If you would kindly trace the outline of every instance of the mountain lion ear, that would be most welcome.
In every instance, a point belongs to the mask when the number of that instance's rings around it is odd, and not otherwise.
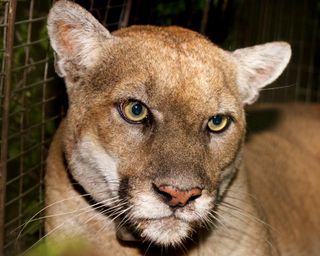
[[[51,45],[55,52],[56,62],[55,64],[56,70],[59,76],[64,77],[71,71],[67,64],[71,62],[79,67],[89,68],[93,67],[96,63],[104,46],[106,41],[114,38],[105,27],[101,24],[87,11],[78,5],[69,1],[61,0],[56,2],[50,11],[47,22],[49,38],[50,38]]]
[[[286,67],[291,57],[291,48],[289,44],[285,42],[273,42],[236,50],[231,54],[237,59],[237,81],[244,104],[250,104],[257,100],[260,90],[277,79]]]

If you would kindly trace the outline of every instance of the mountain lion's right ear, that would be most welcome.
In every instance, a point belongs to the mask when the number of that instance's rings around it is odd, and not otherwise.
[[[64,0],[60,0],[55,3],[48,16],[48,32],[51,45],[55,52],[56,61],[55,66],[57,74],[61,77],[65,77],[69,72],[73,72],[74,70],[71,71],[68,63],[73,63],[73,65],[77,65],[77,70],[81,70],[81,68],[89,68],[95,65],[106,42],[110,43],[115,39],[103,25],[98,22],[90,13],[78,5],[72,2]]]

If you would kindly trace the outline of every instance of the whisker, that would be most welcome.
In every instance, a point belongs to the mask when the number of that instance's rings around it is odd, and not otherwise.
[[[268,228],[268,230],[270,230],[274,232],[276,232],[276,230],[269,224],[253,215],[249,213],[242,210],[242,209],[235,206],[232,206],[235,208],[231,208],[229,204],[228,206],[224,206],[235,211],[244,217],[248,218],[250,220],[260,224]],[[271,248],[275,248],[274,247],[271,241],[270,241],[266,238],[263,240],[268,243],[269,246],[271,246]],[[229,212],[227,213],[237,218],[241,221],[244,221],[236,215]],[[253,236],[250,237],[254,238]]]
[[[225,223],[224,224],[223,220],[220,220],[220,218],[218,218],[222,216],[217,217],[219,216],[216,216],[215,214],[219,215],[216,211],[213,212],[208,212],[208,215],[213,219],[211,220],[215,221],[222,226],[225,231],[229,232],[229,230]]]
[[[212,227],[210,226],[213,225],[215,227],[216,226],[207,215],[202,216],[197,212],[195,212],[195,215],[200,219],[201,223],[202,224],[203,224],[206,229],[207,230],[211,230]]]
[[[122,209],[117,209],[117,212],[113,214],[117,214],[116,215],[113,219],[110,220],[110,224],[114,222],[114,220],[121,216],[122,215],[126,212],[132,209],[134,207],[132,206],[129,207],[121,210]],[[108,228],[108,225],[104,225],[98,232],[99,232],[103,231],[107,226]],[[88,219],[86,222],[87,224]],[[90,218],[89,221],[91,220]],[[118,230],[117,228],[116,230]]]
[[[153,243],[151,240],[146,250],[145,251],[144,256],[147,256],[148,252],[148,251],[151,247]]]
[[[94,204],[75,210],[68,212],[61,213],[50,215],[43,216],[38,218],[34,218],[38,215],[45,210],[53,206],[72,199],[79,196],[75,196],[55,202],[45,207],[32,216],[27,222],[21,225],[14,230],[21,228],[23,225],[23,227],[19,233],[18,238],[17,236],[17,240],[21,234],[24,230],[27,225],[35,221],[44,219],[58,216],[62,216],[79,212],[84,210],[93,208],[96,204],[97,205],[105,203],[110,203],[110,202],[114,203],[117,202],[116,198],[110,198]]]
[[[177,246],[182,252],[185,256],[187,256],[188,255],[188,251],[186,247],[182,241],[179,241],[177,245]],[[189,236],[188,239],[192,240],[191,236],[190,238]]]
[[[50,231],[41,238],[35,243],[28,248],[24,253],[23,255],[24,255],[37,245],[44,239],[53,233],[66,223],[66,221],[63,221],[62,223]],[[94,218],[94,217],[99,215],[99,213],[95,213],[93,216],[88,219],[85,223],[89,223],[87,222],[89,221]],[[85,211],[83,212],[79,212],[74,216],[76,217],[80,216],[80,215],[88,212],[89,211]],[[102,206],[95,207],[97,208],[104,207],[104,205],[100,205]],[[97,204],[101,203],[99,202],[100,203],[95,203]]]
[[[117,224],[117,226],[116,231],[117,231],[119,230],[129,222],[131,218],[129,215],[125,215],[123,219],[118,223],[120,224]]]
[[[37,241],[33,244],[27,249],[22,254],[22,256],[26,255],[31,250],[41,242],[47,237],[50,235],[62,226],[63,226],[65,222],[62,223],[53,229],[49,232],[47,233]]]
[[[297,85],[296,84],[295,82],[294,84],[283,86],[275,87],[271,87],[267,88],[269,87],[261,89],[261,91],[274,90],[282,89],[289,88]]]
[[[222,201],[221,206],[231,209],[235,211],[241,215],[247,218],[255,221],[259,223],[269,227],[270,228],[272,227],[269,224],[262,220],[258,218],[254,215],[248,212],[247,212],[240,208],[227,202],[223,202]]]
[[[60,213],[49,215],[43,216],[36,218],[35,217],[42,212],[50,207],[68,200],[75,198],[75,196],[74,196],[67,199],[61,200],[51,204],[45,207],[38,212],[29,219],[26,223],[21,225],[14,230],[16,230],[22,227],[16,239],[16,243],[18,241],[21,235],[27,226],[29,224],[36,221],[49,218],[55,217],[68,215],[76,213],[85,213],[89,212],[93,209],[95,209],[100,208],[105,206],[104,203],[114,203],[121,202],[121,200],[120,200],[115,197],[116,198],[111,198],[95,203],[95,204],[80,208],[72,211]],[[101,204],[103,205],[96,207],[96,205],[100,205]]]
[[[272,248],[274,248],[273,244],[272,243],[267,237],[262,237],[264,238],[257,237],[247,232],[246,232],[242,229],[240,229],[234,226],[230,226],[229,229],[231,229],[243,235],[243,234],[250,238],[254,240],[258,240],[262,239],[265,242]],[[266,223],[252,215],[245,215],[245,216],[249,220],[257,222],[257,220],[259,224],[266,225],[269,227],[270,227],[270,225]],[[241,221],[245,221],[242,219],[238,217],[240,216],[231,213],[228,211],[227,213],[225,210],[225,213],[230,215],[235,218]],[[220,217],[218,218],[225,218],[223,217],[225,216],[218,212],[215,213]],[[240,209],[231,209],[237,211],[240,215],[244,216],[243,214],[242,215]],[[249,223],[248,222],[244,222],[247,223],[249,226]]]
[[[126,205],[128,203],[124,201],[124,202],[121,203],[116,205],[113,207],[108,208],[100,212],[102,214],[108,214],[110,218],[111,217],[113,216],[115,212],[122,210],[122,208],[121,207]],[[103,207],[98,207],[100,208],[104,207],[102,206]]]
[[[34,221],[36,221],[35,217],[50,207],[52,207],[53,206],[69,200],[71,200],[80,196],[76,195],[78,196],[74,196],[57,201],[51,204],[46,206],[33,215],[27,222],[19,226],[12,231],[13,232],[14,232],[18,229],[22,228],[17,237],[17,241],[19,239],[22,233],[27,225]],[[85,194],[88,195],[90,194]]]
[[[126,212],[132,209],[133,207],[133,205],[123,210],[117,215],[115,217],[110,220],[113,221],[118,218],[118,217],[122,215]]]

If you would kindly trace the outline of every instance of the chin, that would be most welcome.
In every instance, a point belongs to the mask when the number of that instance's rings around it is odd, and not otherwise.
[[[140,234],[140,237],[145,241],[159,246],[166,247],[175,247],[182,244],[186,240],[192,235],[193,230],[190,223],[188,223],[173,216],[169,216],[171,217],[166,217],[158,219],[154,219],[144,220],[138,222],[136,228]]]

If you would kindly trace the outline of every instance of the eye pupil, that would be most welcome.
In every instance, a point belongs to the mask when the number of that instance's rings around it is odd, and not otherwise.
[[[132,110],[131,110],[133,114],[137,116],[141,115],[143,108],[143,106],[141,104],[137,103],[136,103],[132,106]]]
[[[222,116],[220,115],[216,115],[212,117],[212,121],[214,125],[220,125],[222,122]]]
[[[137,103],[133,105],[131,110],[133,114],[137,116],[141,115],[143,108],[141,104]]]

